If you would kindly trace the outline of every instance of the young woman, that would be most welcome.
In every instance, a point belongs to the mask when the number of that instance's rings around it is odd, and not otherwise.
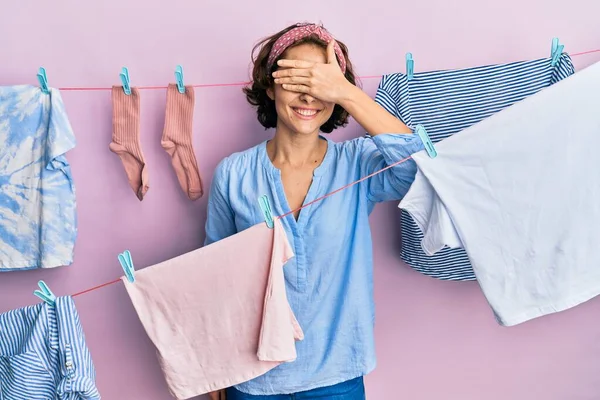
[[[209,195],[206,228],[206,245],[265,221],[256,199],[265,193],[268,197],[275,216],[296,210],[281,220],[295,255],[284,267],[287,295],[291,306],[304,332],[304,340],[297,342],[297,358],[294,362],[282,364],[262,376],[223,391],[211,393],[211,399],[364,399],[363,376],[373,370],[376,364],[373,333],[374,315],[372,272],[372,241],[368,218],[376,202],[402,199],[413,181],[416,171],[414,160],[397,163],[423,148],[421,141],[406,125],[385,110],[355,85],[355,77],[346,46],[333,38],[322,26],[311,24],[295,24],[264,40],[256,46],[251,85],[244,89],[248,101],[257,108],[258,120],[266,128],[275,128],[274,136],[256,146],[225,158],[217,166]],[[322,135],[346,124],[350,115],[372,136],[337,143]],[[298,211],[302,205],[393,164],[389,169]]]

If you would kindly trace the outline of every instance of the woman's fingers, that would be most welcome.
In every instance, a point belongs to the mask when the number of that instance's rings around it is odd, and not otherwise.
[[[287,69],[275,71],[272,75],[273,77],[277,78],[281,77],[298,76],[303,76],[307,77],[312,75],[312,69],[292,68],[291,69]]]
[[[312,94],[312,90],[309,86],[294,84],[283,84],[282,87],[286,90],[295,92],[302,93]]]
[[[275,84],[296,84],[309,85],[311,81],[311,79],[307,77],[303,77],[294,76],[290,77],[276,78],[274,81]]]
[[[277,62],[278,66],[282,67],[295,68],[311,68],[314,64],[314,62],[312,62],[301,60],[294,60],[282,59]]]

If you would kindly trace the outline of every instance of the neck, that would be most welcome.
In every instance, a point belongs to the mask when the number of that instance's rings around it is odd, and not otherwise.
[[[314,164],[316,159],[322,160],[324,156],[326,148],[326,143],[320,139],[318,133],[309,135],[287,134],[278,131],[272,140],[268,142],[269,155],[272,161],[277,164],[288,164],[297,167],[301,167],[308,163]]]

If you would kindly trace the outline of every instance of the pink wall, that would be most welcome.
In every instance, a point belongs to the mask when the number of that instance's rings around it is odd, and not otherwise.
[[[129,67],[133,85],[165,85],[172,81],[175,65],[183,64],[187,83],[201,84],[246,81],[250,49],[257,38],[298,20],[320,20],[348,45],[360,75],[404,71],[404,52],[414,53],[416,71],[461,67],[542,57],[550,53],[551,38],[558,35],[570,53],[600,48],[599,3],[595,0],[573,0],[567,3],[551,0],[508,0],[491,3],[474,0],[436,0],[414,1],[374,0],[363,2],[305,0],[299,3],[257,1],[231,2],[217,0],[164,2],[159,0],[99,1],[55,0],[51,2],[2,2],[0,32],[0,85],[33,83],[38,66],[46,66],[51,87],[107,87],[117,83],[121,66]],[[369,399],[460,400],[591,400],[600,398],[600,298],[576,308],[510,328],[498,327],[476,283],[441,282],[417,274],[398,261],[398,208],[392,203],[379,206],[371,218],[375,241],[378,367],[366,380]],[[121,276],[116,254],[130,248],[138,269],[201,246],[207,197],[193,204],[183,196],[159,142],[164,118],[165,90],[145,90],[142,94],[142,143],[150,169],[151,189],[141,204],[128,187],[118,158],[107,149],[111,133],[110,91],[62,92],[79,144],[69,155],[77,187],[80,230],[74,266],[52,270],[0,274],[0,312],[39,301],[32,294],[38,280],[43,278],[58,295],[70,294]],[[98,373],[97,382],[105,400],[169,400],[151,345],[143,331],[121,283],[75,298]],[[251,146],[270,135],[262,130],[238,87],[196,89],[195,144],[201,172],[207,188],[217,161],[232,152]],[[355,124],[332,136],[337,141],[363,134]],[[600,59],[600,53],[574,58],[578,70]],[[373,96],[379,79],[365,79],[364,88]]]

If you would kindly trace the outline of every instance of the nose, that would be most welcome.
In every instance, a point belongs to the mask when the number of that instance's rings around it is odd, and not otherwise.
[[[317,99],[309,94],[303,93],[302,93],[300,97],[300,99],[308,104],[315,102]]]

